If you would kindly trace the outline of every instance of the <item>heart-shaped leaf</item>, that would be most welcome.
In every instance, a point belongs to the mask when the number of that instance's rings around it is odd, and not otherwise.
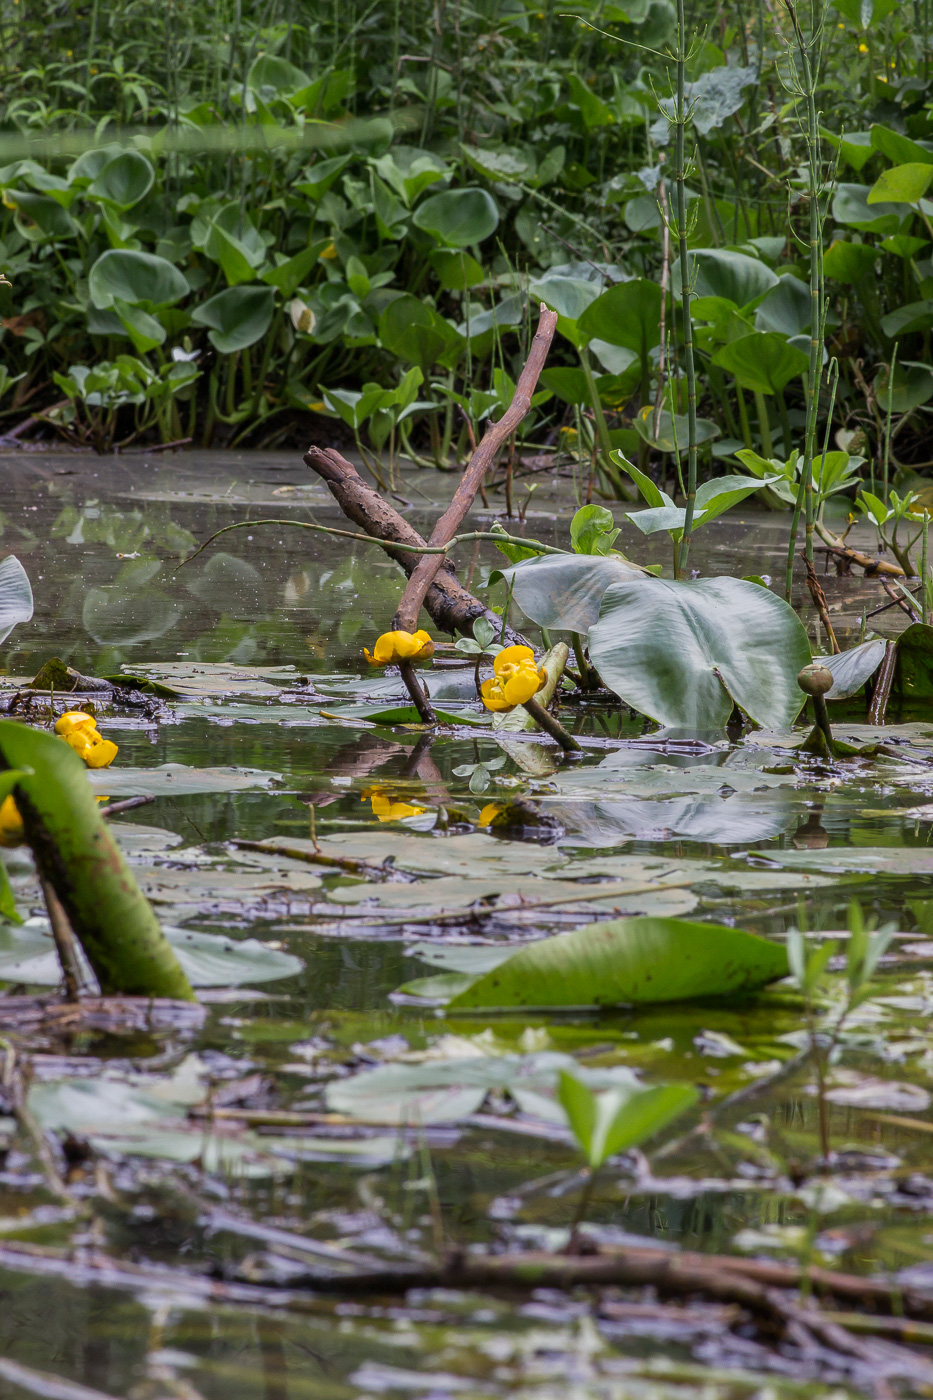
[[[274,304],[274,294],[271,288],[263,286],[231,286],[208,300],[193,312],[192,319],[195,323],[209,327],[208,338],[216,350],[223,354],[231,354],[255,344],[267,331],[272,319]]]
[[[791,726],[805,699],[796,682],[797,673],[811,658],[805,629],[791,607],[770,591],[748,581],[730,578],[705,579],[692,583],[644,577],[611,585],[603,597],[598,621],[590,630],[590,655],[605,684],[630,706],[664,725],[695,731],[717,730],[727,725],[734,703],[759,724],[776,729]]]

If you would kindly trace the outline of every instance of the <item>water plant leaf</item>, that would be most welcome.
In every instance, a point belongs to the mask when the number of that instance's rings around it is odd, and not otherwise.
[[[788,974],[785,947],[737,929],[670,918],[643,917],[595,923],[524,947],[451,1000],[450,1009],[607,1006],[667,1002],[753,991]]]
[[[209,327],[208,338],[216,350],[223,354],[231,354],[255,344],[269,329],[274,307],[274,293],[270,286],[230,286],[196,308],[192,314],[192,322]]]
[[[591,1169],[595,1171],[610,1157],[639,1145],[671,1123],[698,1100],[698,1092],[692,1085],[674,1084],[632,1088],[620,1087],[596,1093],[573,1074],[564,1071],[560,1076],[557,1096],[576,1139]]]
[[[567,630],[586,633],[597,620],[602,599],[607,589],[613,583],[637,580],[645,577],[642,571],[619,556],[545,555],[490,574],[490,584],[502,578],[511,586],[513,602],[534,622],[545,628]]]
[[[632,350],[644,356],[659,343],[662,294],[657,283],[648,279],[638,278],[612,286],[602,293],[584,309],[577,322],[578,329],[587,340],[597,339]]]
[[[706,298],[716,298],[728,303],[739,311],[757,301],[780,282],[777,274],[761,260],[740,252],[715,248],[692,249],[688,254],[691,285],[695,296],[701,302]],[[680,286],[680,260],[676,259],[671,269],[672,286]]]
[[[32,619],[34,611],[34,602],[32,588],[25,570],[15,555],[8,555],[0,564],[0,642],[4,641],[18,624]]]
[[[272,699],[284,690],[300,684],[302,679],[295,666],[247,666],[230,663],[186,662],[164,662],[124,665],[120,674],[109,678],[118,683],[176,698],[191,699],[228,695],[249,696]]]
[[[847,699],[859,692],[881,663],[885,653],[886,643],[884,639],[876,638],[834,655],[823,656],[816,659],[833,673],[833,684],[826,697],[831,700]]]
[[[231,766],[211,768],[198,768],[176,763],[169,763],[153,769],[134,769],[115,767],[86,774],[94,793],[118,796],[149,796],[153,797],[190,795],[197,793],[225,793],[269,788],[272,783],[281,781],[281,775],[265,770]]]
[[[413,222],[416,227],[431,234],[443,245],[450,248],[466,248],[483,241],[495,232],[499,221],[499,212],[493,197],[484,189],[468,187],[436,193],[423,200],[414,211]]]
[[[171,306],[189,293],[189,286],[183,274],[168,260],[157,255],[129,249],[110,249],[101,254],[91,268],[88,279],[88,290],[94,306],[102,310],[112,309],[116,301],[133,306],[143,305],[149,309]]]
[[[87,195],[100,200],[123,212],[138,204],[149,192],[155,182],[155,171],[149,160],[137,150],[126,150],[116,156],[102,167],[88,188]]]
[[[892,167],[882,172],[868,193],[866,202],[870,206],[878,204],[916,204],[927,192],[933,180],[933,164],[925,162],[910,162]]]
[[[774,331],[757,331],[725,344],[713,357],[713,362],[731,373],[741,387],[754,392],[770,394],[780,393],[789,382],[805,372],[809,362],[803,351],[788,342],[784,336]]]
[[[726,726],[734,703],[759,724],[776,728],[791,726],[805,699],[796,684],[797,673],[811,658],[806,632],[796,614],[782,599],[753,583],[731,578],[706,579],[691,583],[645,577],[635,581],[615,583],[603,595],[598,622],[590,630],[590,656],[604,682],[626,703],[662,724],[682,729],[713,730]]]

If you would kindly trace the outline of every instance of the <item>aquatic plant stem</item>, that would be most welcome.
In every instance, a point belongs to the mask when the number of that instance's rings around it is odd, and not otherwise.
[[[557,742],[565,753],[579,752],[581,747],[578,742],[545,707],[533,697],[523,703],[523,707],[538,726]]]
[[[398,666],[403,681],[423,724],[436,725],[438,721],[425,688],[418,678],[411,661],[401,661]]]
[[[677,210],[677,230],[681,283],[680,293],[683,328],[683,349],[687,395],[688,439],[688,463],[685,520],[678,555],[677,575],[682,578],[686,574],[695,510],[697,481],[697,396],[692,319],[690,305],[690,264],[688,256],[685,169],[685,130],[688,118],[685,93],[686,45],[686,30],[684,0],[677,0],[678,47],[676,62],[675,148],[675,194]]]
[[[809,45],[803,35],[793,0],[783,0],[791,20],[802,77],[796,89],[806,102],[807,121],[810,285],[810,310],[811,320],[809,365],[806,387],[806,417],[805,440],[801,475],[793,512],[787,558],[784,598],[790,603],[793,583],[793,571],[800,517],[805,514],[805,556],[812,562],[815,517],[812,480],[814,451],[822,374],[824,308],[823,303],[824,280],[820,196],[822,191],[821,168],[821,141],[816,98],[817,76],[811,63],[811,46],[816,53],[818,66],[821,17],[815,14]]]

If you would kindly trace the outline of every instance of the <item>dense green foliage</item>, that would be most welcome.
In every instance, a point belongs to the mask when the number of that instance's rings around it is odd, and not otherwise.
[[[193,7],[100,1],[26,14],[5,3],[0,268],[6,275],[0,422],[43,411],[66,437],[106,449],[139,433],[263,444],[308,433],[307,410],[339,417],[361,445],[392,457],[400,449],[446,461],[464,431],[456,403],[477,423],[509,397],[538,297],[560,311],[560,333],[526,437],[565,444],[587,461],[600,449],[603,486],[629,491],[608,455],[612,446],[675,460],[687,440],[677,228],[665,223],[674,206],[676,9],[670,0],[578,0],[573,18],[551,0],[443,0],[433,7],[295,0]],[[834,425],[883,477],[887,462],[923,463],[933,297],[928,190],[933,174],[927,4],[845,0],[799,14],[815,72],[822,147],[809,147],[789,11],[736,0],[717,11],[687,7],[686,182],[701,455],[802,450],[811,320],[808,173],[811,154],[823,225],[827,354],[839,360]],[[824,385],[820,431],[830,402]]]

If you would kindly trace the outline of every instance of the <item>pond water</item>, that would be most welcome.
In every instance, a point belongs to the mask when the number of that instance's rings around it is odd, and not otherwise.
[[[741,1337],[713,1304],[687,1308],[677,1330],[650,1297],[535,1291],[512,1295],[433,1289],[368,1298],[299,1296],[286,1285],[337,1246],[389,1264],[425,1256],[438,1245],[550,1248],[565,1242],[581,1189],[580,1159],[550,1104],[559,1055],[586,1067],[696,1084],[706,1111],[760,1080],[763,1091],[701,1132],[669,1133],[660,1155],[609,1162],[586,1210],[584,1229],[594,1240],[753,1254],[933,1280],[929,1011],[933,1001],[933,719],[903,714],[883,732],[869,731],[860,700],[838,710],[838,732],[885,749],[840,765],[795,761],[787,735],[712,736],[686,750],[656,742],[619,707],[588,705],[578,724],[584,761],[560,766],[549,746],[462,723],[428,736],[414,726],[370,722],[347,707],[373,684],[360,655],[394,613],[401,574],[376,548],[270,524],[228,534],[184,568],[179,563],[214,531],[239,520],[277,517],[342,525],[336,506],[295,456],[221,454],[86,456],[21,452],[2,457],[2,547],[23,561],[36,592],[36,616],[3,644],[1,694],[57,656],[89,676],[135,675],[163,684],[145,705],[101,708],[100,728],[120,745],[116,765],[94,780],[98,794],[156,799],[114,822],[140,881],[181,946],[197,932],[272,945],[247,954],[242,986],[204,992],[204,1019],[175,1027],[56,1021],[0,1022],[0,1032],[31,1067],[33,1114],[53,1139],[69,1197],[55,1200],[9,1118],[0,1187],[0,1394],[246,1400],[379,1395],[582,1397],[780,1394],[868,1387],[866,1369]],[[853,1015],[829,1096],[835,1174],[823,1181],[801,1167],[818,1154],[817,1103],[809,1071],[776,1073],[807,1042],[800,1003],[789,992],[605,1013],[449,1014],[396,989],[498,945],[568,930],[613,912],[674,914],[762,933],[843,931],[853,896],[871,918],[898,926],[876,996]],[[697,538],[692,563],[703,573],[782,576],[788,518],[740,508]],[[564,544],[575,482],[539,472],[524,524],[533,536]],[[841,640],[857,640],[861,615],[887,601],[875,582],[831,576],[824,581]],[[0,975],[30,990],[54,980],[36,923],[26,941],[0,947]],[[397,504],[424,531],[454,485],[448,476],[416,471],[402,478]],[[510,841],[478,825],[484,804],[530,799],[552,824]],[[42,910],[28,860],[5,853],[23,914]],[[483,546],[458,558],[461,579],[476,590],[497,557]],[[643,561],[664,556],[627,524],[618,544]],[[438,663],[454,689],[473,680],[450,651]],[[869,622],[884,636],[904,622],[894,608]],[[364,1076],[383,1065],[401,1072],[368,1090]],[[902,1376],[900,1394],[930,1384]],[[29,966],[11,975],[17,947]]]

